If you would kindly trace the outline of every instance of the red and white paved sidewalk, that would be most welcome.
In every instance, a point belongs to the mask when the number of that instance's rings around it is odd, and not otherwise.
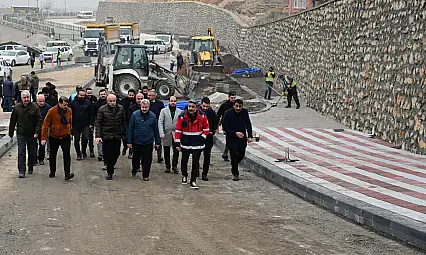
[[[331,190],[421,222],[426,223],[426,156],[418,155],[405,151],[392,148],[390,144],[377,139],[372,139],[366,134],[348,129],[341,132],[335,132],[331,129],[287,128],[269,127],[254,127],[254,131],[260,135],[260,141],[251,143],[248,148],[249,152],[274,165],[297,176],[310,181]],[[284,151],[286,147],[290,148],[290,159],[300,160],[296,162],[276,162],[284,157]]]

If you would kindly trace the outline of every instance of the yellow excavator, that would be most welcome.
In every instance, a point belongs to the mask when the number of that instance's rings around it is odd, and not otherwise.
[[[215,36],[213,27],[208,27],[208,31],[207,36],[195,36],[191,37],[190,44],[189,48],[191,52],[189,60],[189,64],[194,71],[203,72],[222,72],[223,68],[220,55],[219,42]]]

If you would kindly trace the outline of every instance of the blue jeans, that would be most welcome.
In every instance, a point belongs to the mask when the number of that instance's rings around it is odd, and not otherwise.
[[[3,112],[11,112],[12,110],[13,98],[11,97],[4,97],[3,102]]]
[[[172,71],[172,73],[175,65],[174,63],[170,63],[170,71]]]

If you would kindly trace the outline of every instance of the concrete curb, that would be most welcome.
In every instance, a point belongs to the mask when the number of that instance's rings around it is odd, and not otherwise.
[[[15,135],[12,139],[7,135],[0,139],[0,157],[1,157],[13,147],[17,142],[17,138]]]
[[[247,152],[242,164],[257,175],[266,179],[314,204],[318,205],[330,211],[371,229],[385,235],[402,241],[423,250],[426,250],[426,224],[411,219],[372,205],[330,190],[301,178],[271,164],[252,154]],[[225,146],[225,137],[217,134],[214,138],[215,144],[223,150]]]
[[[58,67],[57,66],[52,68],[53,67],[41,69],[35,70],[33,71],[37,74],[53,72],[58,71],[62,71],[68,69],[80,67],[87,66],[87,64],[68,64],[70,65],[66,65]],[[28,74],[30,74],[29,72]]]

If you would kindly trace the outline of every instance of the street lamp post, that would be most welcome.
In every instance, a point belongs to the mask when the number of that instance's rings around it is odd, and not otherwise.
[[[66,0],[64,0],[65,8],[65,13],[67,13],[67,5]]]

